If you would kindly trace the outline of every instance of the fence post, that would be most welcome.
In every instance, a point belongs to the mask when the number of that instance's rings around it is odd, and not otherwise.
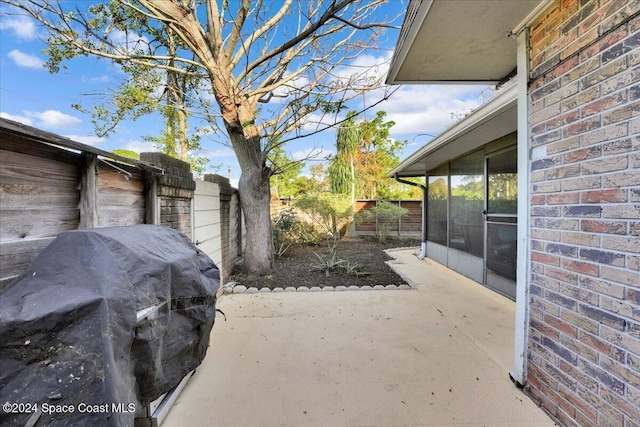
[[[82,167],[81,190],[80,198],[81,200],[80,207],[80,216],[79,229],[89,229],[96,228],[98,224],[97,188],[97,154],[82,152],[82,160],[83,158]]]
[[[402,216],[401,214],[398,218],[398,236],[400,237],[402,234]],[[398,207],[402,208],[402,201],[400,200],[398,200]]]

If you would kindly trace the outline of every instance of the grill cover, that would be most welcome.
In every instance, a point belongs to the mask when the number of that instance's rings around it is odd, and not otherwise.
[[[70,231],[60,234],[36,259],[33,263],[0,294],[0,403],[8,402],[0,412],[0,425],[22,425],[37,419],[36,425],[95,425],[132,426],[137,412],[178,384],[185,375],[199,365],[205,356],[215,316],[216,293],[219,287],[219,272],[213,261],[182,234],[167,227],[147,225]]]

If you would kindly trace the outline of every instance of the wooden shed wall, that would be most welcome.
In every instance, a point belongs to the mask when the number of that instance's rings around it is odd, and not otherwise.
[[[145,184],[144,171],[118,163],[117,167],[124,170],[131,175],[127,175],[105,163],[99,162],[97,170],[97,195],[98,217],[98,227],[115,226],[124,226],[145,223]]]
[[[79,202],[80,198],[81,162],[78,154],[2,133],[0,143],[0,205],[1,209],[0,222],[0,285],[7,283],[29,265],[41,250],[45,247],[61,232],[78,228],[80,216]]]

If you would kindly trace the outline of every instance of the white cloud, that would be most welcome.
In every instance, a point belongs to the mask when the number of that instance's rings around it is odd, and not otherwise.
[[[391,52],[386,52],[381,56],[377,56],[365,53],[358,56],[351,62],[339,68],[337,73],[339,76],[346,77],[356,75],[370,78],[373,77],[384,77],[389,69],[391,56]]]
[[[438,134],[458,120],[452,115],[465,114],[478,107],[482,104],[479,94],[481,87],[475,86],[419,85],[404,85],[388,99],[379,105],[377,109],[387,112],[386,120],[393,120],[397,124],[390,130],[393,135],[402,135],[416,133],[423,133]],[[367,96],[371,103],[376,100],[370,92]]]
[[[305,160],[309,159],[314,160],[323,160],[330,155],[334,154],[334,151],[326,150],[322,147],[318,148],[319,147],[312,147],[304,150],[300,150],[290,154],[293,160]]]
[[[14,17],[6,17],[0,21],[0,30],[11,30],[16,38],[24,40],[33,40],[37,38],[37,29],[33,20],[23,16],[18,16]]]
[[[149,44],[149,40],[145,37],[131,33],[127,33],[121,30],[115,30],[110,35],[110,39],[113,44],[121,49],[127,53],[131,53],[137,50],[146,50]]]
[[[231,149],[222,149],[210,150],[202,149],[195,155],[206,157],[211,160],[218,158],[235,157],[235,152]]]
[[[15,115],[7,114],[9,113],[0,112],[0,117],[10,120],[18,122],[24,124],[28,126],[33,126],[33,121],[31,118],[23,116]]]
[[[79,126],[82,122],[82,120],[78,118],[61,112],[57,110],[47,110],[43,112],[34,112],[25,110],[23,112],[26,116],[37,120],[36,126],[48,128],[73,128]]]
[[[74,141],[82,143],[87,145],[96,146],[105,141],[105,138],[95,136],[79,135],[64,135],[68,138]]]
[[[153,143],[146,141],[139,141],[131,141],[125,145],[125,149],[133,151],[137,153],[148,152],[155,152],[160,151],[158,147]]]
[[[13,60],[15,64],[21,67],[38,69],[43,67],[44,62],[40,58],[36,56],[31,54],[25,53],[19,50],[13,50],[8,53],[8,57]]]
[[[110,76],[105,74],[101,76],[93,77],[84,76],[81,78],[83,82],[91,84],[106,83],[110,81],[111,80]]]

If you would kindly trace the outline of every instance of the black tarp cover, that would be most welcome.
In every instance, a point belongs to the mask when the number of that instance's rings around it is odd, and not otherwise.
[[[147,225],[71,231],[60,234],[37,258],[33,263],[0,294],[0,403],[5,404],[0,412],[0,425],[25,425],[33,414],[12,412],[38,409],[41,413],[35,425],[132,426],[136,412],[178,384],[185,375],[200,364],[205,355],[215,316],[216,293],[219,287],[219,271],[209,257],[198,249],[181,233],[166,227]],[[157,318],[137,319],[137,311],[156,306]],[[58,410],[67,412],[48,414]]]

